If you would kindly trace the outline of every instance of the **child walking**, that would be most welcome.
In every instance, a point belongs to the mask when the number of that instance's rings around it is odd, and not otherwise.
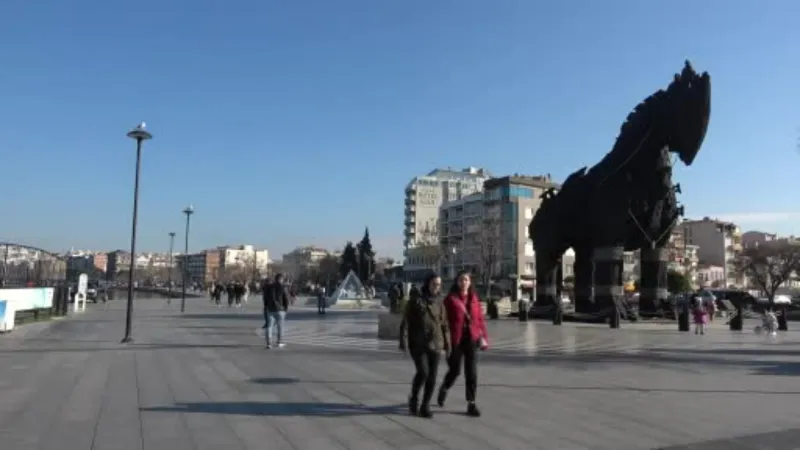
[[[695,334],[704,335],[705,330],[705,326],[708,322],[708,312],[703,301],[701,297],[695,297],[693,301],[693,312],[695,327]]]

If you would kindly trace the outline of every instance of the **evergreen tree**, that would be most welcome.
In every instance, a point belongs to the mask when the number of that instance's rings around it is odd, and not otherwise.
[[[358,258],[357,251],[355,247],[352,242],[348,241],[344,249],[341,257],[340,268],[340,274],[342,278],[346,277],[349,272],[358,270]]]
[[[374,261],[375,254],[371,242],[368,228],[365,228],[364,236],[358,245],[358,275],[364,285],[369,284],[375,271],[375,259]]]

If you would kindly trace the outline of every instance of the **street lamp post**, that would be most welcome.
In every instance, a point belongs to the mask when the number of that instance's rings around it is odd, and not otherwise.
[[[171,303],[172,293],[172,276],[174,264],[173,256],[174,240],[176,233],[174,232],[169,232],[169,250],[168,273],[168,291],[167,304]]]
[[[188,275],[188,252],[189,242],[190,220],[191,215],[194,213],[193,206],[189,204],[182,212],[186,215],[185,236],[185,248],[182,267],[182,287],[181,310],[180,308],[181,313],[185,312],[186,294],[186,286]]]
[[[147,131],[145,122],[141,122],[136,128],[127,133],[128,137],[136,140],[137,145],[135,175],[134,194],[132,221],[132,227],[130,253],[132,260],[129,270],[127,303],[126,310],[125,334],[121,342],[124,343],[132,343],[133,339],[131,335],[132,329],[132,314],[134,290],[134,269],[133,258],[135,258],[135,250],[137,231],[138,207],[139,181],[140,176],[141,156],[143,141],[148,140],[152,138],[152,134]]]

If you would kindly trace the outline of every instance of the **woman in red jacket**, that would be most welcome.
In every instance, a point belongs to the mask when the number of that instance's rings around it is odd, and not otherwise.
[[[470,274],[465,271],[460,271],[457,276],[444,302],[448,319],[452,345],[450,355],[448,359],[448,371],[441,385],[437,399],[440,407],[444,405],[448,391],[460,374],[462,361],[464,366],[466,391],[466,399],[468,403],[467,414],[474,417],[480,416],[480,412],[475,403],[477,386],[477,353],[478,349],[484,350],[488,348],[488,335],[479,299],[471,284]]]

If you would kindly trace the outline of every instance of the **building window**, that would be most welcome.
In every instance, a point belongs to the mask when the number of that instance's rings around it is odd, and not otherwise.
[[[525,219],[532,219],[534,214],[533,213],[533,209],[529,207],[525,208]],[[527,235],[526,236],[527,238]]]
[[[509,197],[514,197],[533,198],[534,194],[533,189],[523,186],[510,186],[508,194]]]
[[[527,256],[531,257],[535,255],[533,244],[532,242],[527,242],[525,245],[525,256]]]
[[[527,275],[531,275],[533,274],[535,269],[534,267],[534,263],[528,262],[526,263],[525,264],[525,274]]]

